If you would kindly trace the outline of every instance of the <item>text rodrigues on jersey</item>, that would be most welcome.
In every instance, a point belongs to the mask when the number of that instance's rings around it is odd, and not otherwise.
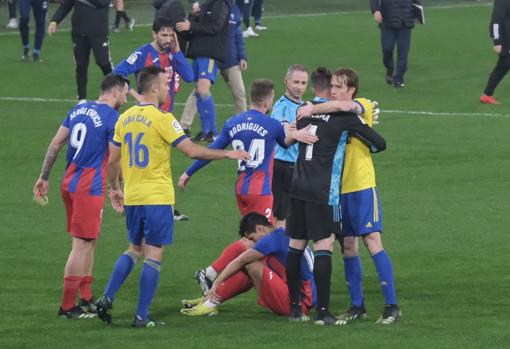
[[[250,122],[244,122],[234,126],[229,132],[230,137],[233,138],[236,133],[243,131],[252,131],[257,133],[263,137],[267,135],[268,131],[262,126],[256,123]]]

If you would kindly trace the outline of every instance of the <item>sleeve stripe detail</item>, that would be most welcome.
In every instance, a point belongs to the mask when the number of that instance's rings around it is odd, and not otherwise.
[[[175,147],[181,142],[185,139],[188,138],[186,135],[182,135],[182,136],[175,140],[172,144],[173,147]]]

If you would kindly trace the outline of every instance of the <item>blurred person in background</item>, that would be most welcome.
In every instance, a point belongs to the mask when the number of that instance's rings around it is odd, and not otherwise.
[[[407,63],[411,42],[411,31],[414,27],[415,20],[413,4],[421,5],[423,0],[370,0],[370,4],[374,19],[381,31],[381,43],[383,54],[383,62],[386,69],[386,82],[396,88],[404,88],[404,75],[407,70]],[[396,45],[397,49],[397,53],[396,68],[393,55]]]
[[[507,0],[495,0],[491,19],[490,32],[494,44],[493,49],[498,56],[498,60],[496,66],[490,75],[488,82],[483,94],[480,97],[480,102],[491,104],[500,104],[493,96],[495,89],[510,69],[510,2]]]
[[[21,36],[23,47],[23,52],[22,61],[30,61],[29,28],[30,10],[32,8],[36,25],[34,47],[32,53],[32,58],[34,62],[40,62],[40,53],[45,33],[45,27],[48,4],[47,0],[19,0],[18,4],[19,6],[20,18],[19,29]]]
[[[113,4],[116,10],[116,15],[114,24],[113,28],[113,32],[119,32],[119,27],[121,19],[123,19],[125,23],[126,28],[130,31],[132,31],[134,27],[135,23],[135,19],[129,17],[125,11],[124,0],[113,0]]]
[[[242,71],[246,70],[248,66],[245,46],[241,26],[240,10],[233,0],[231,0],[232,8],[229,21],[229,52],[227,60],[219,65],[221,75],[231,90],[234,101],[236,115],[245,112],[247,109],[245,88],[242,76]],[[192,91],[186,102],[180,122],[186,134],[191,137],[191,127],[197,110],[196,103],[196,91]]]
[[[87,95],[88,69],[90,50],[92,50],[96,63],[99,67],[104,75],[109,74],[113,68],[110,52],[108,20],[110,0],[89,0],[85,2],[74,0],[63,0],[54,14],[48,27],[48,33],[50,37],[55,33],[58,25],[69,13],[73,8],[73,14],[71,20],[71,32],[76,70],[77,91],[79,103],[85,103]]]
[[[194,14],[190,20],[186,19],[182,22],[177,22],[176,27],[177,31],[187,33],[191,35],[189,44],[186,51],[186,56],[193,59],[193,66],[196,84],[196,90],[197,106],[202,124],[202,130],[195,138],[195,140],[212,142],[217,133],[217,128],[215,112],[215,103],[210,91],[211,86],[216,80],[218,68],[218,63],[222,63],[226,61],[228,57],[229,43],[229,19],[231,11],[231,4],[230,0],[209,0],[202,5],[194,4]],[[196,11],[198,5],[200,10]]]
[[[9,20],[8,25],[7,23],[6,28],[11,29],[17,29],[18,27],[17,17],[16,12],[16,0],[8,0],[7,2],[8,6],[8,10]]]
[[[244,26],[245,24],[246,29],[243,33],[243,37],[247,38],[250,37],[257,37],[260,35],[253,30],[267,30],[267,27],[261,25],[261,20],[263,9],[263,0],[236,0],[236,4],[240,9],[242,15]],[[250,13],[254,18],[255,25],[253,29],[250,23]]]

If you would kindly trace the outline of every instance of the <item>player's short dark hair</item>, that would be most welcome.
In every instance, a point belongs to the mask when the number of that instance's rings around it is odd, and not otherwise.
[[[258,79],[253,82],[250,88],[250,97],[251,103],[256,106],[260,106],[267,98],[271,96],[271,95],[274,90],[274,84],[272,80],[262,79]]]
[[[303,64],[293,64],[288,67],[285,78],[289,80],[291,76],[295,71],[299,71],[304,72],[308,74],[308,72],[306,68]]]
[[[312,87],[317,90],[320,91],[325,91],[329,90],[331,81],[331,77],[332,75],[330,71],[326,68],[324,67],[318,67],[317,69],[313,71],[311,75],[311,79]]]
[[[242,217],[240,222],[239,229],[239,236],[244,237],[247,235],[256,231],[256,226],[259,225],[270,227],[273,226],[267,218],[263,215],[259,213],[255,212],[250,212]]]
[[[357,72],[352,69],[348,68],[340,68],[336,70],[335,70],[332,75],[335,76],[342,81],[343,81],[348,88],[354,88],[355,90],[353,94],[353,98],[355,98],[359,88],[359,78]]]
[[[154,21],[152,26],[152,30],[156,33],[157,33],[164,28],[169,28],[173,29],[174,27],[171,21],[165,17],[156,17]]]
[[[125,84],[129,85],[129,80],[122,76],[117,74],[111,73],[110,73],[105,76],[104,77],[100,85],[100,89],[101,93],[103,93],[112,89],[116,87],[124,87]]]
[[[157,79],[160,73],[165,73],[165,70],[160,67],[156,66],[151,66],[143,68],[138,74],[137,79],[137,86],[141,93],[148,91],[154,82],[155,79]]]

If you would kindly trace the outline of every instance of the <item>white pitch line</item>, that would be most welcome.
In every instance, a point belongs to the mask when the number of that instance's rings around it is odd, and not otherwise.
[[[510,117],[510,114],[494,113],[477,113],[455,112],[443,112],[421,111],[416,111],[394,110],[381,110],[381,113],[400,114],[422,115],[437,116],[472,116],[495,117]]]
[[[369,13],[369,9],[365,10],[349,11],[342,11],[323,13],[298,14],[278,15],[272,15],[264,16],[264,19],[272,19],[291,18],[314,17],[328,16],[339,15],[346,15],[364,13]],[[489,3],[480,3],[478,4],[449,5],[439,6],[433,6],[425,8],[428,10],[457,9],[462,8],[485,7],[491,6],[493,5]],[[19,31],[17,29],[16,31],[0,33],[0,36],[8,36],[19,35]],[[135,27],[148,27],[152,26],[152,23],[144,23],[140,24],[136,24]],[[57,33],[62,32],[62,33],[71,31],[69,28],[58,29]],[[34,32],[32,30],[31,34]]]
[[[404,114],[413,115],[436,116],[470,116],[493,117],[510,117],[510,114],[496,113],[477,113],[455,112],[442,112],[424,111],[406,110],[402,110],[382,109],[381,112],[383,114]],[[0,101],[30,102],[42,102],[71,103],[75,103],[78,101],[75,99],[66,99],[50,98],[28,97],[16,97],[0,96]],[[215,104],[216,107],[223,108],[232,108],[235,106],[232,104]],[[181,106],[185,106],[185,103],[175,103],[175,105]]]
[[[61,102],[70,103],[77,103],[77,99],[65,99],[51,98],[29,97],[18,97],[0,96],[0,101],[7,101],[30,102],[52,102],[63,103]],[[228,104],[214,104],[218,107],[225,108],[230,107],[234,107],[234,105]],[[173,104],[176,105],[183,106],[186,104],[184,103],[179,103],[177,102]]]

